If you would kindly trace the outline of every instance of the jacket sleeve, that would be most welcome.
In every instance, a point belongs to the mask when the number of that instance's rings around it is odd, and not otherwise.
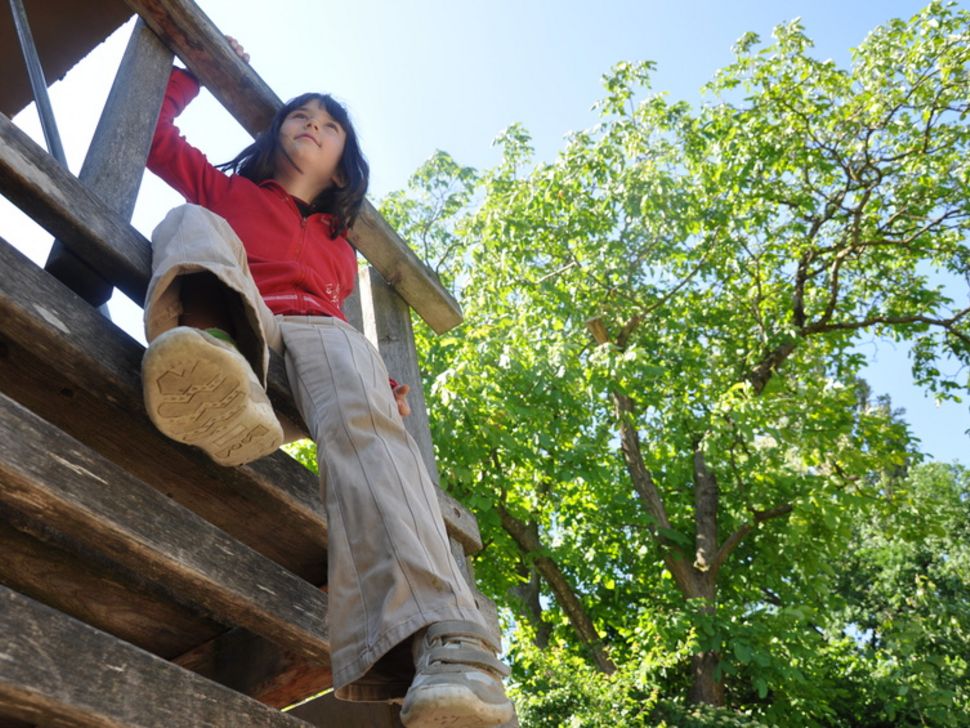
[[[230,185],[229,177],[212,165],[202,152],[187,142],[173,121],[197,95],[200,88],[199,83],[193,75],[179,68],[173,68],[165,94],[147,161],[148,168],[185,197],[188,202],[205,206],[221,196]]]

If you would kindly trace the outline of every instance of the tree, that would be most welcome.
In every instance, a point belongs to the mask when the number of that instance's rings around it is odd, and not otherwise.
[[[885,494],[894,504],[872,521],[856,524],[852,547],[839,575],[838,591],[844,602],[832,621],[833,639],[847,634],[852,637],[837,672],[852,689],[839,710],[842,720],[859,726],[906,725],[964,725],[970,712],[970,661],[966,646],[970,640],[970,473],[964,467],[933,463],[916,468],[910,477]]]
[[[527,132],[514,125],[498,139],[504,159],[482,175],[439,153],[415,175],[409,191],[388,197],[382,211],[403,236],[420,242],[465,306],[466,324],[441,338],[418,329],[443,484],[476,509],[488,544],[477,570],[491,594],[507,605],[524,634],[577,646],[603,673],[642,662],[641,676],[684,691],[692,702],[753,707],[768,718],[829,721],[836,713],[813,657],[827,645],[824,630],[837,580],[836,568],[857,526],[881,506],[884,483],[869,474],[905,468],[914,454],[906,425],[860,395],[860,337],[877,335],[911,343],[915,379],[939,397],[957,399],[968,383],[941,373],[940,360],[970,361],[970,308],[955,306],[930,271],[963,275],[968,268],[970,17],[953,7],[934,2],[909,21],[890,21],[860,43],[849,71],[815,58],[798,22],[780,26],[768,47],[752,34],[739,40],[734,61],[707,88],[711,101],[696,110],[648,92],[650,63],[621,63],[608,75],[600,125],[574,136],[552,164],[533,164]],[[685,654],[680,670],[644,655]]]

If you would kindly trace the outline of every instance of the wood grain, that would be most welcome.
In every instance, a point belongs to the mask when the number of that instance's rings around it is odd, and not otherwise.
[[[158,490],[299,575],[319,585],[325,578],[326,521],[317,478],[282,452],[238,469],[221,468],[210,461],[201,451],[177,443],[159,434],[146,415],[142,399],[140,369],[144,348],[4,242],[0,243],[0,389]]]
[[[135,25],[78,177],[80,182],[96,195],[123,220],[130,221],[141,182],[172,59],[172,54],[140,19]],[[100,306],[111,297],[112,286],[56,239],[44,268],[93,305]]]
[[[9,507],[48,524],[94,550],[166,586],[223,623],[242,626],[278,644],[326,664],[329,660],[329,642],[326,629],[327,598],[323,593],[133,477],[7,397],[0,394],[0,441],[6,444],[0,456],[0,499]],[[48,458],[37,458],[38,451],[50,453]]]
[[[119,728],[133,726],[176,728],[246,728],[296,728],[307,724],[191,673],[4,587],[0,587],[0,633],[4,634],[4,659],[0,661],[0,714],[52,727]]]

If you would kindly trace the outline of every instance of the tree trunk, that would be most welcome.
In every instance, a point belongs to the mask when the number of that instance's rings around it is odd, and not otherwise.
[[[540,576],[534,564],[527,564],[524,558],[520,560],[518,570],[520,575],[523,579],[522,583],[509,589],[510,596],[521,604],[522,613],[532,626],[535,632],[533,642],[539,649],[545,649],[548,645],[552,630],[552,626],[541,618],[543,612],[540,600]]]
[[[715,677],[720,661],[720,653],[712,650],[695,653],[691,657],[691,685],[688,695],[688,701],[692,704],[706,704],[723,707],[725,700],[723,682]],[[694,570],[694,594],[684,596],[704,598],[705,602],[702,612],[713,617],[716,613],[716,573]]]
[[[691,656],[691,685],[688,695],[688,701],[692,704],[707,704],[717,706],[724,706],[725,700],[723,682],[715,679],[716,670],[720,661],[720,656],[715,652],[710,651],[696,654]]]

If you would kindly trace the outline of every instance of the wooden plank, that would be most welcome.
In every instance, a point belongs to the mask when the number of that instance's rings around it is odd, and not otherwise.
[[[96,194],[123,219],[130,220],[134,209],[169,75],[173,54],[140,19],[135,25],[78,177],[80,181]]]
[[[460,324],[463,319],[460,305],[441,283],[437,276],[400,238],[369,201],[364,201],[359,218],[349,233],[350,241],[378,271],[387,282],[421,317],[436,333],[441,334]]]
[[[236,628],[220,635],[174,659],[175,663],[207,678],[273,707],[282,709],[328,689],[332,684],[332,673],[329,665],[314,661],[279,646],[245,630]]]
[[[9,351],[29,360],[18,368],[14,358],[0,356],[0,370],[8,366],[21,373],[0,379],[0,389],[11,392],[64,429],[255,548],[315,583],[322,583],[326,522],[317,479],[282,452],[233,471],[214,465],[200,451],[174,443],[158,433],[148,419],[142,403],[140,368],[143,348],[0,239],[0,334],[6,338]],[[439,489],[439,500],[449,532],[471,547],[481,548],[476,521],[463,506]],[[295,413],[280,359],[275,357],[271,391],[276,408]],[[289,398],[290,408],[279,407],[283,397]]]
[[[4,634],[3,658],[0,662],[0,713],[47,726],[81,726],[95,728],[151,727],[156,728],[196,728],[203,725],[212,728],[277,728],[306,726],[302,720],[267,707],[110,636],[4,587],[0,587],[0,633]]]
[[[168,77],[172,54],[140,19],[136,23],[78,177],[81,182],[124,220],[131,219]],[[100,306],[110,298],[112,286],[56,239],[44,268],[94,306]]]
[[[265,129],[282,102],[250,66],[237,57],[220,31],[192,0],[127,0],[129,4],[202,82],[247,131],[254,136]],[[460,306],[432,272],[416,256],[369,202],[365,201],[360,217],[350,234],[350,240],[396,289],[399,293],[436,332],[443,333],[462,321]]]
[[[282,105],[282,101],[253,69],[236,55],[222,33],[196,3],[186,0],[127,0],[128,4],[202,82],[247,132],[254,137],[269,126],[276,109]]]
[[[0,441],[6,444],[0,459],[0,501],[32,518],[38,518],[80,542],[182,595],[185,601],[199,605],[221,622],[241,626],[285,647],[324,663],[329,660],[329,642],[326,629],[327,596],[133,477],[13,401],[0,394]],[[50,453],[48,458],[37,458],[38,451]]]
[[[239,469],[217,467],[201,451],[178,444],[159,434],[146,415],[142,399],[140,368],[144,348],[10,246],[0,242],[0,388],[160,491],[299,575],[319,585],[325,578],[326,521],[317,478],[282,452]]]
[[[0,508],[0,583],[62,612],[166,659],[178,656],[197,645],[225,632],[227,628],[196,610],[178,603],[177,599],[157,584],[55,531],[40,521],[28,519],[9,508]]]
[[[118,217],[100,198],[60,165],[4,115],[0,115],[0,191],[86,263],[139,304],[143,303],[150,271],[151,255],[149,242],[129,224]]]
[[[337,726],[341,728],[399,728],[403,726],[399,718],[400,706],[383,703],[362,703],[337,700],[331,692],[290,710],[288,713],[305,721],[311,725],[326,728]]]
[[[333,684],[330,666],[282,648],[242,628],[229,629],[177,601],[180,595],[169,594],[161,585],[151,581],[41,523],[0,505],[0,583],[77,619],[272,707],[284,708],[321,692]]]

